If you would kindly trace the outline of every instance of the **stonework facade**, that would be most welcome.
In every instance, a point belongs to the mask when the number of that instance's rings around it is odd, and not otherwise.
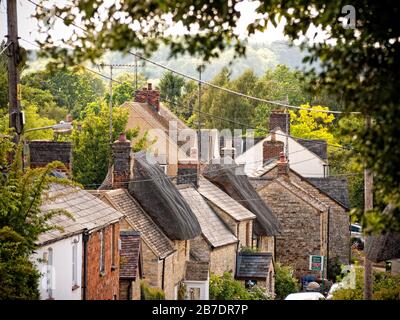
[[[119,231],[119,223],[115,223],[95,232],[90,234],[87,246],[87,282],[86,295],[88,300],[115,300],[119,299],[119,252],[118,247]],[[104,267],[101,271],[101,261],[102,251],[104,254]],[[102,250],[101,239],[103,237],[104,250]]]
[[[60,161],[65,165],[66,169],[60,170],[68,173],[72,173],[72,146],[71,142],[42,141],[36,140],[38,141],[29,141],[29,152],[30,168],[36,168],[43,167],[50,163],[54,161]]]

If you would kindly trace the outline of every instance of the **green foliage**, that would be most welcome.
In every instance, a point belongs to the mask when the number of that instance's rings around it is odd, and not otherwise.
[[[275,289],[276,299],[282,300],[288,295],[299,291],[300,287],[298,279],[293,276],[293,268],[289,266],[284,266],[279,263],[275,263]]]
[[[243,246],[240,248],[240,252],[245,253],[255,253],[259,252],[259,248],[253,247],[249,247]]]
[[[73,114],[74,118],[78,118],[81,112],[86,106],[87,104],[95,101],[103,95],[104,91],[104,85],[101,79],[97,78],[91,73],[79,69],[69,70],[62,70],[52,71],[49,69],[28,74],[21,78],[21,82],[26,86],[51,92],[58,106],[62,107]]]
[[[81,116],[83,120],[80,123],[81,129],[74,129],[71,137],[74,146],[73,153],[73,169],[74,180],[89,188],[93,188],[93,185],[98,185],[102,183],[106,175],[111,159],[111,150],[109,132],[109,110],[105,102],[90,103],[83,111]],[[113,108],[113,122],[112,141],[116,141],[121,132],[126,132],[125,128],[128,120],[128,110],[120,107]],[[133,147],[136,150],[147,147],[147,136],[139,139]],[[139,128],[127,132],[127,138],[131,140],[138,136]]]
[[[159,288],[154,287],[150,287],[148,283],[144,281],[142,281],[141,284],[141,300],[165,300],[165,294],[163,290]]]
[[[182,92],[182,88],[183,88],[185,84],[185,79],[180,76],[176,75],[171,72],[165,72],[161,78],[158,85],[160,92],[160,97],[168,101],[172,102],[171,106],[173,111],[174,105],[178,100],[181,96]]]
[[[400,275],[393,276],[388,273],[380,272],[373,272],[373,300],[400,300]],[[363,300],[364,276],[364,269],[361,267],[356,267],[356,279],[354,288],[350,288],[348,287],[339,289],[333,293],[333,300]]]
[[[244,285],[241,281],[235,280],[230,272],[225,272],[222,276],[218,276],[212,273],[210,277],[209,294],[211,300],[265,300],[269,298],[266,293],[266,289],[256,286],[250,289],[246,289]]]
[[[179,285],[178,292],[178,300],[185,300],[186,290],[187,292],[187,287],[185,283],[183,282],[182,281]]]
[[[134,88],[130,82],[124,81],[126,82],[123,82],[113,86],[113,91],[112,98],[113,106],[121,106],[124,102],[132,100],[134,96]],[[105,95],[105,101],[109,104],[110,95],[108,91]]]
[[[0,136],[0,168],[3,173],[0,177],[0,299],[38,299],[39,295],[38,288],[38,282],[40,275],[30,258],[39,235],[44,232],[55,228],[49,224],[49,219],[62,212],[52,211],[44,214],[39,210],[43,200],[43,194],[49,187],[51,182],[67,184],[65,180],[52,177],[48,174],[55,168],[63,165],[61,163],[55,162],[43,168],[21,170],[21,146],[15,150],[13,144],[6,138]],[[8,165],[7,158],[13,150],[15,159],[11,166]]]

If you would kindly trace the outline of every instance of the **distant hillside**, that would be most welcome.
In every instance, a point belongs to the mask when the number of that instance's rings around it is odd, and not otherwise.
[[[279,64],[284,64],[292,68],[296,68],[302,70],[304,67],[302,60],[307,53],[301,52],[298,46],[290,46],[287,42],[281,41],[276,41],[271,43],[250,43],[247,47],[246,57],[233,60],[234,50],[230,49],[226,51],[217,59],[215,59],[208,64],[202,76],[206,80],[211,80],[224,66],[228,66],[232,73],[232,79],[243,73],[247,69],[251,69],[260,77],[266,70]],[[170,59],[168,47],[162,47],[152,55],[151,59],[169,67],[192,76],[198,76],[196,68],[201,61],[198,58],[187,55],[182,56],[177,59]],[[140,72],[144,73],[148,79],[158,80],[166,70],[164,70],[147,62],[144,66],[141,61]],[[123,55],[119,53],[109,53],[104,56],[104,62],[134,64],[134,57],[131,55]],[[43,60],[36,58],[36,53],[30,54],[30,69],[32,70],[43,68],[45,64]],[[116,69],[115,73],[134,71],[129,69]]]

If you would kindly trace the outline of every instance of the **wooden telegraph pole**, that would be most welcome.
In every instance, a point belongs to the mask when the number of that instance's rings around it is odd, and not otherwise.
[[[368,211],[373,209],[373,174],[371,169],[367,168],[364,171],[364,195],[365,199],[364,204],[364,213],[368,212]],[[372,269],[372,262],[365,257],[364,264],[364,297],[363,295],[364,300],[372,300],[372,280],[373,276]],[[366,126],[368,130],[371,126],[371,117],[367,115],[366,122]],[[366,243],[368,240],[368,236],[365,239]]]
[[[19,49],[18,40],[17,11],[17,0],[7,0],[7,17],[8,33],[7,37],[8,39],[7,43],[8,51],[8,65],[9,109],[9,126],[14,129],[16,133],[15,142],[19,142],[23,127],[22,115],[20,108],[18,93],[18,68],[17,70],[18,62],[18,54]]]

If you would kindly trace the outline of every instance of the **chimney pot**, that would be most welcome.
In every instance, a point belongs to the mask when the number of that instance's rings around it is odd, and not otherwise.
[[[288,174],[288,161],[286,159],[284,152],[281,152],[279,156],[280,156],[280,158],[278,164],[278,175],[282,175],[287,176]]]

